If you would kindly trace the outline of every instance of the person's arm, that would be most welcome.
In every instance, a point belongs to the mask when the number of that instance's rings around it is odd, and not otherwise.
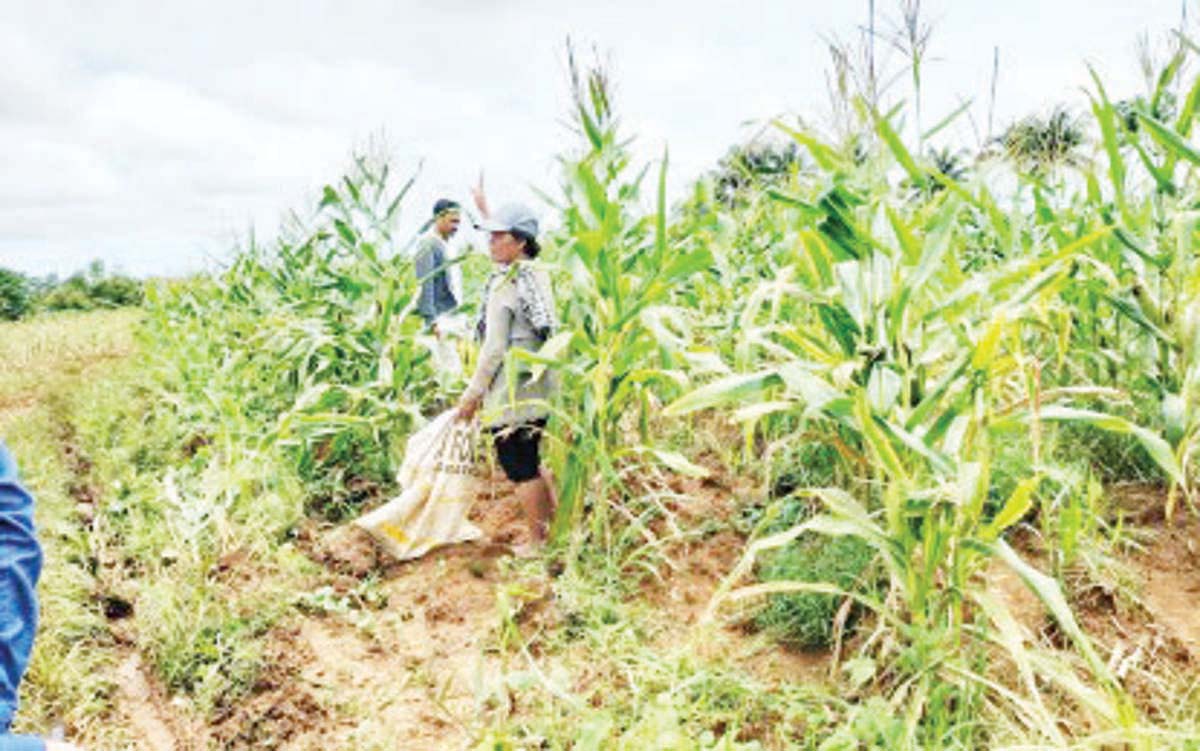
[[[504,360],[514,313],[509,288],[513,282],[505,276],[497,281],[497,287],[489,296],[486,323],[486,333],[474,374],[460,401],[459,416],[465,419],[472,417],[481,404]]]
[[[33,500],[20,484],[15,463],[4,444],[0,441],[0,751],[43,751],[45,744],[38,737],[9,735],[7,731],[17,707],[17,690],[28,663],[37,623],[36,585],[41,571],[42,555],[34,530],[33,517]]]
[[[490,213],[484,186],[484,176],[482,171],[481,171],[478,185],[471,189],[473,200],[483,219],[490,218]]]
[[[47,743],[38,737],[27,735],[12,735],[5,733],[0,735],[0,751],[47,751]]]

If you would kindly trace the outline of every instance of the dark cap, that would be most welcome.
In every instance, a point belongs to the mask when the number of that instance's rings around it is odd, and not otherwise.
[[[436,201],[433,207],[433,216],[436,217],[447,211],[460,209],[459,203],[450,199],[442,198]]]

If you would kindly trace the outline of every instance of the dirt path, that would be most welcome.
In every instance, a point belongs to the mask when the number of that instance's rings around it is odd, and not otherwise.
[[[291,749],[356,748],[443,750],[469,748],[486,722],[488,708],[511,701],[508,690],[501,682],[497,627],[497,599],[500,587],[511,586],[511,573],[505,571],[501,549],[466,544],[443,550],[411,563],[383,565],[382,572],[388,602],[375,623],[356,625],[339,618],[310,618],[301,625],[297,639],[312,659],[299,672],[299,682],[332,711],[326,722],[297,735],[282,747]],[[819,682],[828,677],[830,655],[789,652],[732,626],[706,632],[704,644],[691,644],[698,618],[721,577],[730,570],[745,541],[726,530],[673,547],[672,554],[687,565],[645,588],[642,596],[672,624],[663,634],[665,650],[687,641],[698,655],[735,665],[767,683],[790,681]],[[1196,661],[1200,656],[1200,550],[1200,521],[1169,527],[1153,522],[1150,548],[1129,562],[1146,584],[1138,594],[1152,620],[1145,628],[1158,629],[1185,645]],[[1001,566],[989,571],[993,589],[1017,616],[1035,634],[1046,621],[1040,604],[1012,572]],[[519,538],[518,521],[498,500],[481,499],[478,522],[492,538]],[[687,488],[690,495],[703,497],[679,518],[684,525],[729,513],[722,488]]]
[[[1152,618],[1182,645],[1195,664],[1200,664],[1200,520],[1183,519],[1157,528],[1149,541],[1146,553],[1137,559],[1144,585],[1139,596]]]
[[[298,738],[291,749],[360,748],[392,738],[396,745],[382,747],[432,751],[464,747],[473,737],[476,698],[489,694],[488,680],[495,675],[496,667],[483,651],[495,621],[495,583],[469,573],[475,558],[451,553],[412,567],[410,572],[386,585],[392,618],[368,632],[330,618],[305,621],[299,634],[315,658],[301,673],[301,680],[310,685],[316,694],[340,710],[330,724]]]
[[[1149,571],[1147,578],[1147,584],[1142,596],[1156,620],[1164,626],[1178,639],[1195,661],[1200,662],[1200,583],[1194,580],[1183,585],[1173,572]]]
[[[505,545],[467,544],[441,549],[409,563],[388,562],[370,547],[348,541],[345,529],[324,529],[307,551],[330,572],[323,585],[350,592],[368,576],[379,576],[386,603],[377,611],[318,615],[295,620],[295,631],[279,638],[288,644],[278,662],[289,675],[284,684],[249,700],[253,708],[231,724],[241,726],[236,735],[224,734],[225,748],[277,748],[301,751],[337,748],[439,751],[474,748],[493,711],[507,717],[518,708],[519,693],[505,683],[506,662],[499,602],[518,599],[527,605],[522,631],[537,621],[556,622],[550,579],[546,574],[524,575],[510,563]],[[733,624],[706,631],[703,644],[696,641],[697,619],[745,541],[727,532],[684,544],[672,552],[687,564],[642,592],[661,618],[663,649],[690,649],[704,658],[739,666],[768,684],[785,681],[820,681],[828,674],[829,654],[787,652]],[[520,542],[523,526],[501,483],[495,486],[495,495],[478,498],[471,517],[491,540]],[[680,519],[687,524],[717,509],[701,502]],[[274,730],[245,731],[256,715],[263,726],[274,724]],[[297,701],[315,708],[300,714],[288,708]],[[551,671],[554,658],[539,657],[540,668]]]
[[[383,558],[365,539],[346,528],[325,529],[309,542],[309,555],[327,566],[328,575],[318,585],[345,592],[356,589],[368,577],[377,576],[384,603],[379,609],[314,615],[294,620],[294,629],[275,638],[281,645],[275,669],[286,677],[250,699],[248,709],[226,719],[218,734],[226,748],[274,748],[313,751],[337,748],[439,751],[469,747],[477,736],[479,707],[505,699],[506,693],[499,681],[500,658],[492,656],[497,618],[497,589],[507,578],[502,570],[505,545],[465,544],[437,550],[416,561],[400,563]],[[481,496],[471,517],[491,539],[512,540],[520,537],[520,524],[511,505],[500,497]]]
[[[164,718],[168,714],[163,711],[161,698],[147,679],[143,671],[140,659],[136,653],[131,653],[119,666],[116,673],[116,681],[119,693],[119,706],[139,744],[139,748],[145,751],[181,751],[183,747],[179,742],[174,731],[169,727]]]

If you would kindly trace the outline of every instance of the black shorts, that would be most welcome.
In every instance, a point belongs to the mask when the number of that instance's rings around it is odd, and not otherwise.
[[[512,426],[503,426],[491,428],[498,460],[508,479],[513,482],[526,482],[539,476],[540,458],[539,450],[542,433],[546,423],[545,418]]]

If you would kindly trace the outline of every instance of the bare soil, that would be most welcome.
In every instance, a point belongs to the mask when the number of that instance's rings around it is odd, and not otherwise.
[[[1193,666],[1200,665],[1200,521],[1185,508],[1177,509],[1173,520],[1167,521],[1163,515],[1166,501],[1165,489],[1152,486],[1135,485],[1117,488],[1121,506],[1132,515],[1134,524],[1143,524],[1147,529],[1143,551],[1130,559],[1139,577],[1140,588],[1136,593],[1154,624],[1181,647]]]
[[[1150,717],[1171,709],[1161,706],[1162,690],[1141,668],[1163,675],[1183,677],[1194,682],[1200,663],[1200,554],[1200,521],[1186,509],[1178,509],[1174,521],[1165,520],[1166,489],[1156,485],[1120,484],[1108,489],[1125,524],[1125,537],[1136,544],[1117,555],[1115,575],[1099,581],[1080,566],[1066,574],[1068,598],[1083,629],[1102,650],[1112,668]],[[1068,642],[1042,604],[1009,568],[997,562],[986,573],[989,588],[1007,605],[1014,616],[1030,633],[1066,648]],[[1048,564],[1044,552],[1034,540],[1018,538],[1014,545],[1043,571]]]
[[[172,706],[163,690],[144,667],[138,654],[131,650],[116,669],[115,681],[117,688],[117,709],[140,751],[201,751],[207,747],[208,732],[176,707]]]
[[[728,478],[715,473],[707,478],[674,477],[670,479],[670,490],[676,495],[665,504],[683,530],[704,530],[705,524],[715,528],[713,532],[685,533],[685,539],[667,547],[666,554],[676,565],[663,568],[663,578],[648,580],[643,588],[645,599],[662,613],[664,623],[668,624],[663,640],[664,644],[683,644],[705,658],[736,666],[768,685],[785,682],[823,682],[829,673],[833,656],[829,651],[804,651],[784,648],[735,619],[708,624],[702,618],[722,581],[733,569],[745,550],[746,538],[730,528],[729,523],[743,497],[753,493],[753,488],[739,478]]]
[[[304,673],[318,658],[300,627],[276,628],[268,638],[268,653],[264,662],[266,667],[259,675],[249,696],[217,712],[212,729],[210,744],[223,749],[275,749],[288,748],[307,733],[323,730],[330,714],[314,687],[303,680]]]
[[[554,627],[561,619],[552,596],[549,574],[529,581],[515,581],[502,563],[511,545],[525,540],[524,520],[509,496],[507,483],[496,477],[491,488],[478,499],[470,517],[485,532],[487,542],[448,546],[411,562],[395,562],[375,549],[369,538],[349,526],[321,529],[311,526],[302,535],[302,548],[328,572],[322,583],[347,592],[367,576],[380,577],[387,606],[359,622],[336,615],[306,617],[282,640],[289,645],[285,680],[264,683],[249,700],[246,709],[223,719],[215,732],[222,748],[326,749],[331,748],[391,748],[417,751],[468,748],[477,737],[490,710],[519,711],[516,695],[502,682],[498,608],[499,589],[520,600],[517,621],[523,632]],[[698,621],[715,589],[741,552],[745,540],[724,530],[716,534],[688,537],[669,547],[668,555],[681,564],[674,569],[665,566],[662,580],[649,579],[644,589],[648,604],[661,614],[663,644],[693,649],[706,658],[741,666],[766,682],[822,679],[829,665],[828,654],[784,651],[733,623],[704,628]],[[726,519],[735,506],[726,483],[682,481],[672,508],[681,527],[692,527],[704,519]]]
[[[329,749],[334,748],[380,748],[425,751],[464,748],[476,735],[478,706],[505,692],[497,681],[497,660],[487,654],[496,622],[497,560],[508,553],[508,543],[519,540],[524,523],[497,485],[479,498],[471,516],[492,542],[447,546],[412,562],[396,562],[377,549],[367,535],[349,524],[323,530],[310,525],[301,535],[304,551],[326,567],[327,576],[313,586],[332,585],[335,591],[349,591],[367,576],[379,577],[387,606],[356,621],[336,614],[303,618],[286,637],[289,669],[283,669],[281,678],[258,687],[247,708],[224,720],[223,748]]]
[[[175,735],[164,720],[164,714],[160,708],[160,700],[143,673],[139,657],[135,654],[130,655],[119,667],[117,671],[118,686],[122,705],[129,724],[147,751],[175,751],[178,747]]]

